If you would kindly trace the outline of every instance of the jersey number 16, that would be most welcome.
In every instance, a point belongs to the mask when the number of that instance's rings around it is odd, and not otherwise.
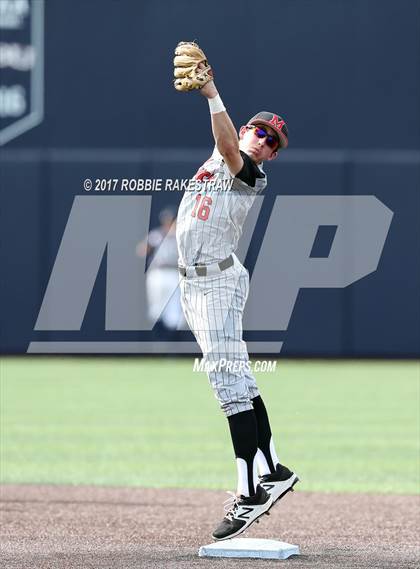
[[[191,216],[196,217],[197,216],[199,220],[205,221],[208,219],[210,212],[210,206],[212,203],[212,198],[208,196],[202,196],[201,194],[197,194],[196,198],[196,202],[192,211]]]

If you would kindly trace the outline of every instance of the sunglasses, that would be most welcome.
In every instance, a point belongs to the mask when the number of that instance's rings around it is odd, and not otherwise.
[[[270,148],[275,149],[278,145],[279,147],[279,142],[277,137],[269,134],[267,132],[265,129],[257,126],[247,126],[248,131],[249,130],[253,130],[255,135],[259,138],[266,138],[265,142]]]

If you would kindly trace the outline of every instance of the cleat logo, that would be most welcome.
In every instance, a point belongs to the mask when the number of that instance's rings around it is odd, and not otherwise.
[[[238,520],[239,519],[249,519],[250,517],[248,514],[252,512],[253,510],[253,508],[243,507],[243,509],[242,513],[236,516]]]
[[[273,489],[275,485],[274,484],[264,483],[263,485],[262,483],[263,488],[268,492]]]

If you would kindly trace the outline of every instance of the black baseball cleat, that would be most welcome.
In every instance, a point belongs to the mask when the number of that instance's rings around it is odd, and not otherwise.
[[[277,463],[276,472],[262,476],[259,481],[260,484],[272,498],[272,506],[287,493],[293,490],[294,485],[299,481],[298,476],[292,472],[286,467]]]
[[[242,496],[237,497],[234,493],[228,492],[233,496],[225,502],[225,506],[226,516],[215,530],[212,535],[215,540],[223,540],[232,538],[238,535],[244,531],[261,516],[268,511],[272,504],[272,497],[266,492],[262,486],[258,485],[256,489],[256,495],[249,497]]]

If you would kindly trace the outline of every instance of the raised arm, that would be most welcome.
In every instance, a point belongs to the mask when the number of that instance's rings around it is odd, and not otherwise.
[[[216,145],[218,150],[223,157],[231,172],[234,176],[242,169],[243,163],[243,159],[240,153],[239,148],[238,136],[234,126],[222,102],[216,87],[214,81],[210,81],[200,89],[200,93],[208,100],[211,116],[212,130]]]
[[[181,42],[176,46],[174,62],[174,85],[177,90],[184,92],[199,89],[202,95],[208,99],[211,116],[212,129],[217,149],[223,157],[230,171],[234,175],[238,174],[242,169],[244,162],[239,150],[238,136],[234,126],[222,102],[214,83],[212,70],[207,61],[205,54],[195,42]]]

